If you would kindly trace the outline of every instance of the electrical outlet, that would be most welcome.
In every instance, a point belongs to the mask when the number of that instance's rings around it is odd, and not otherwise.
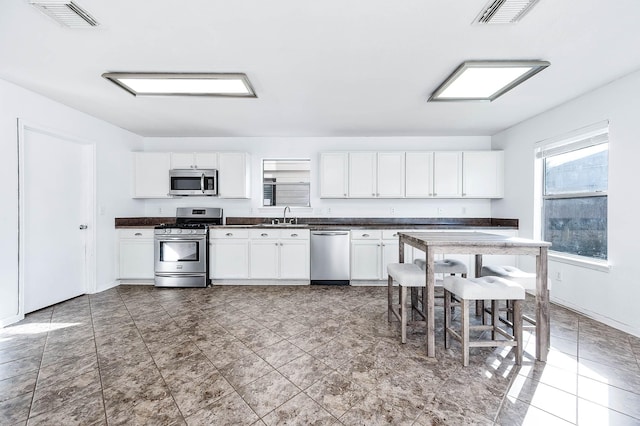
[[[327,211],[326,209],[328,215],[330,215],[332,211],[330,207],[328,209],[327,207]]]
[[[466,207],[462,207],[462,214],[466,214],[467,212],[467,211]]]
[[[555,276],[555,281],[561,282],[563,277],[561,271],[556,271]]]
[[[163,209],[162,207],[158,207],[158,213],[161,214],[163,213]]]
[[[438,207],[437,210],[438,215],[443,215],[444,213],[444,209],[440,207]]]
[[[395,214],[395,209],[396,208],[392,207],[390,209],[390,214],[393,215]]]

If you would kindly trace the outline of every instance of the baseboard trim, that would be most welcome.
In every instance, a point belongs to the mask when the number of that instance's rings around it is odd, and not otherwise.
[[[562,299],[551,297],[551,302],[561,306],[579,314],[629,334],[640,338],[640,330],[611,318],[602,315],[592,311],[580,307]]]
[[[2,328],[20,321],[26,317],[23,315],[16,315],[9,317],[1,319],[0,320],[0,328]]]

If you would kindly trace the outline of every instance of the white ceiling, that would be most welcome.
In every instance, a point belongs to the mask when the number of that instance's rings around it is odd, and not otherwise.
[[[102,24],[96,29],[73,30],[62,27],[23,0],[0,0],[0,77],[143,136],[361,136],[490,135],[624,75],[639,69],[640,0],[541,0],[519,24],[484,26],[470,24],[487,0],[332,0],[316,1],[294,0],[173,0],[76,0]],[[489,60],[494,59],[537,59],[551,61],[550,67],[492,103],[426,103],[427,96],[464,60]],[[135,98],[100,76],[108,71],[149,72],[246,72],[259,98]]]

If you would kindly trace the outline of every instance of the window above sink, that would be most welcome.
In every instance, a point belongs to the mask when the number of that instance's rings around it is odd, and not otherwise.
[[[263,159],[263,206],[273,206],[310,207],[310,159]]]

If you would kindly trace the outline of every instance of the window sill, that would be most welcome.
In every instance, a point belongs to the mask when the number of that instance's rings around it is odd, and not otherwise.
[[[555,252],[550,251],[548,256],[549,260],[572,265],[591,269],[603,272],[609,272],[612,266],[608,261],[591,259],[579,256],[571,255],[565,253]]]

